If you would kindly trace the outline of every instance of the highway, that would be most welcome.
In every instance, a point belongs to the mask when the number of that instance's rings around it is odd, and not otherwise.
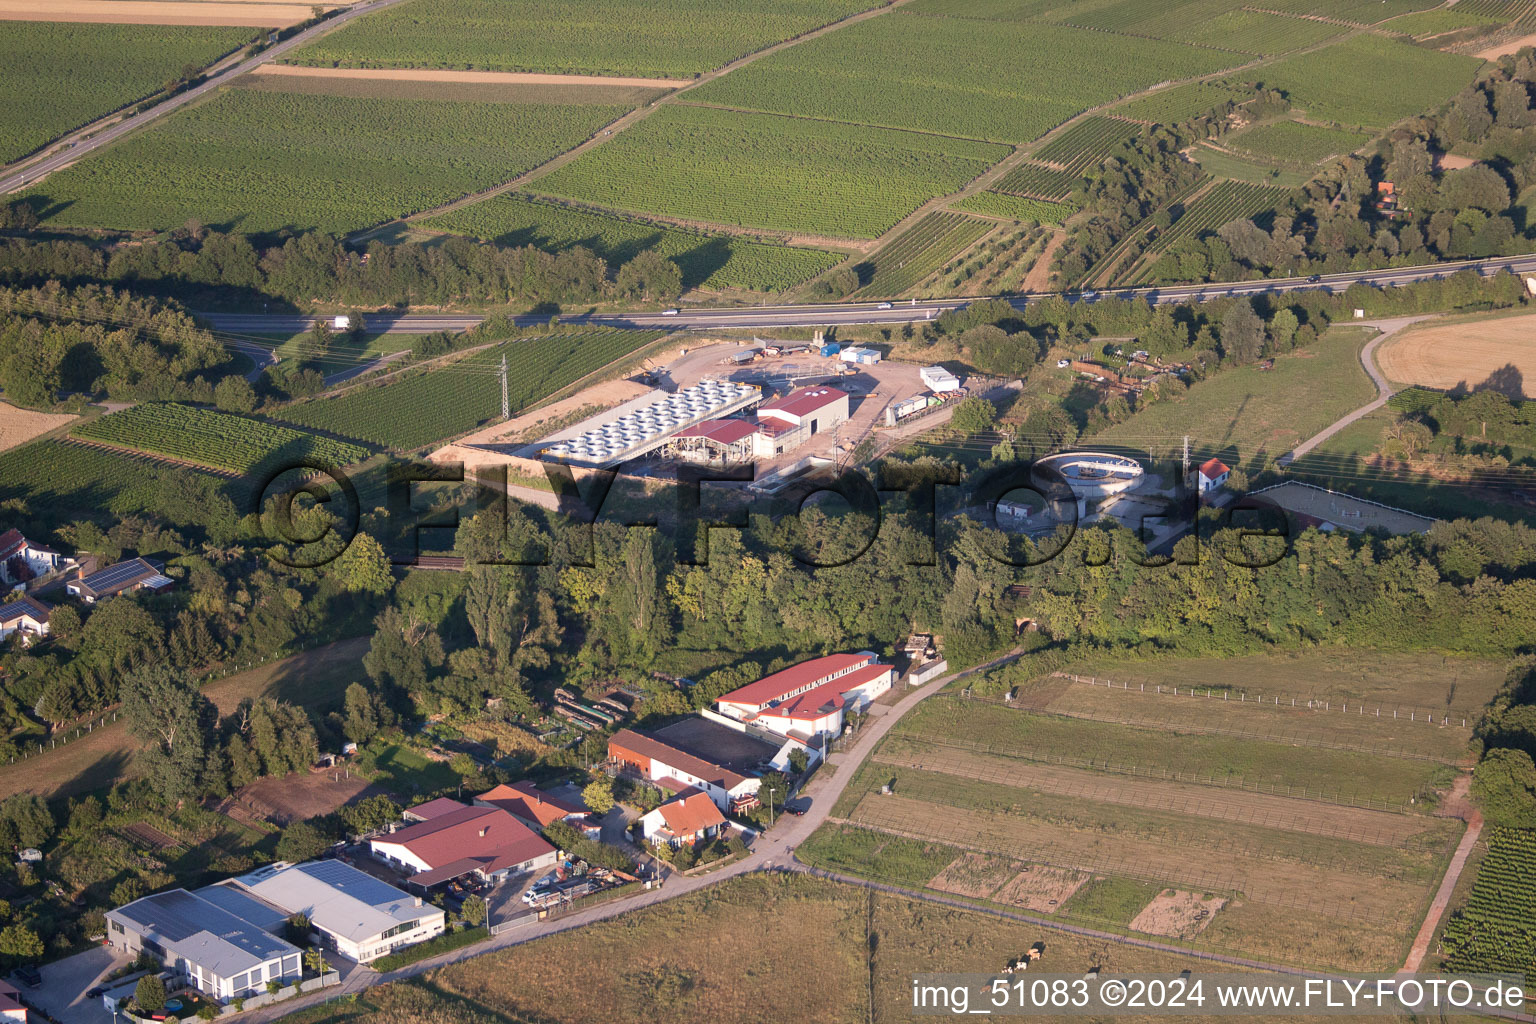
[[[946,310],[959,308],[984,298],[968,297],[891,302],[854,302],[725,308],[684,308],[669,316],[661,312],[562,315],[561,322],[634,328],[686,330],[760,329],[915,323],[933,319]],[[1355,284],[1391,287],[1443,278],[1470,267],[1486,277],[1503,270],[1536,274],[1536,254],[1471,261],[1448,262],[1424,266],[1328,275],[1317,278],[1293,278],[1155,288],[1115,289],[1065,294],[1070,302],[1090,302],[1109,297],[1144,298],[1156,305],[1200,301],[1229,296],[1251,296],[1318,290],[1336,294]],[[415,334],[467,330],[485,319],[483,315],[377,313],[364,315],[371,332]],[[300,314],[209,314],[201,316],[213,329],[226,333],[297,334],[309,329],[315,316]],[[1003,297],[1018,309],[1057,293]],[[548,315],[525,315],[512,318],[520,327],[548,323]],[[397,0],[378,0],[379,5]]]
[[[23,163],[0,178],[0,194],[13,192],[37,181],[133,131],[183,107],[226,83],[355,18],[394,5],[402,0],[370,0],[320,23],[272,46],[250,58],[227,66],[213,74],[204,82],[162,102],[142,113],[129,117],[72,146],[63,148],[41,160]]]

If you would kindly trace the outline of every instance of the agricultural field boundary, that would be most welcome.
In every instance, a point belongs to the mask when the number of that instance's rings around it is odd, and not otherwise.
[[[663,104],[676,102],[678,97],[720,77],[772,54],[867,19],[889,13],[912,0],[892,0],[887,5],[860,12],[739,58],[699,76],[689,84],[624,115],[576,147],[500,185],[400,219],[389,221],[353,235],[350,241],[361,242],[401,225],[449,213],[461,208],[517,189],[549,174],[646,118]],[[690,224],[663,220],[662,222],[702,228],[721,234],[764,234],[759,230],[750,230],[735,225],[694,223]],[[844,239],[839,246],[845,249],[858,243]],[[601,207],[591,207],[593,212],[613,212]]]

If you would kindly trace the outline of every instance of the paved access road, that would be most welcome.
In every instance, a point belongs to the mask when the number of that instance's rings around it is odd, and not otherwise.
[[[562,323],[601,325],[634,328],[688,330],[758,329],[922,322],[983,299],[970,297],[900,302],[856,302],[728,308],[688,308],[674,313],[585,314],[560,317]],[[1475,261],[1462,261],[1417,267],[1328,275],[1316,279],[1294,278],[1158,288],[1119,289],[1064,294],[1072,302],[1091,302],[1106,298],[1143,298],[1155,304],[1203,301],[1229,296],[1252,296],[1317,290],[1337,294],[1356,284],[1389,287],[1444,278],[1468,268],[1488,277],[1501,271],[1536,274],[1536,254]],[[370,332],[426,333],[467,330],[486,318],[478,315],[378,313],[364,315]],[[300,333],[310,328],[313,315],[202,314],[204,320],[218,331],[234,333]],[[1056,294],[1052,293],[1003,297],[1018,309]],[[521,327],[548,323],[548,316],[527,315],[513,318]],[[398,0],[377,0],[376,5]]]
[[[369,0],[270,47],[249,59],[228,65],[200,84],[162,102],[142,113],[126,118],[86,139],[0,178],[0,194],[16,191],[66,166],[144,125],[149,124],[218,88],[226,83],[355,18],[394,5],[402,0]]]

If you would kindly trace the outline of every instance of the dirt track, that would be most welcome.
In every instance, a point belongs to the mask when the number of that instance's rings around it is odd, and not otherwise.
[[[1394,382],[1447,390],[1462,386],[1474,390],[1493,389],[1515,397],[1536,397],[1536,314],[1475,322],[1435,326],[1405,332],[1380,347],[1375,356],[1383,373]]]
[[[430,69],[314,67],[270,63],[259,68],[253,73],[264,76],[275,76],[430,82],[465,84],[504,84],[671,88],[691,84],[691,80],[654,79],[648,78]],[[121,3],[125,0],[109,0],[113,3]]]
[[[310,5],[211,0],[59,0],[0,0],[0,20],[159,25],[285,27],[309,19],[313,13]]]

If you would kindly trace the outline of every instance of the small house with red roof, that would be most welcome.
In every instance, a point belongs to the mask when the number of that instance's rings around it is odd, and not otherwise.
[[[496,807],[506,811],[531,828],[540,830],[557,821],[565,821],[577,826],[584,824],[590,813],[587,808],[559,799],[540,789],[527,779],[510,785],[503,784],[476,797],[474,801],[477,806]]]
[[[375,857],[409,874],[411,883],[425,888],[471,874],[494,883],[513,875],[534,872],[553,866],[557,858],[554,847],[502,808],[458,805],[457,809],[446,809],[443,804],[457,802],[439,800],[411,809],[418,818],[426,812],[425,820],[390,834],[370,840],[369,847]]]
[[[1216,458],[1211,458],[1197,468],[1195,482],[1198,494],[1203,496],[1224,486],[1231,472],[1230,468]]]
[[[666,802],[641,817],[640,822],[642,834],[646,840],[657,845],[668,845],[675,848],[687,845],[692,846],[715,837],[726,827],[726,820],[708,794],[698,790],[691,790],[675,799]]]

